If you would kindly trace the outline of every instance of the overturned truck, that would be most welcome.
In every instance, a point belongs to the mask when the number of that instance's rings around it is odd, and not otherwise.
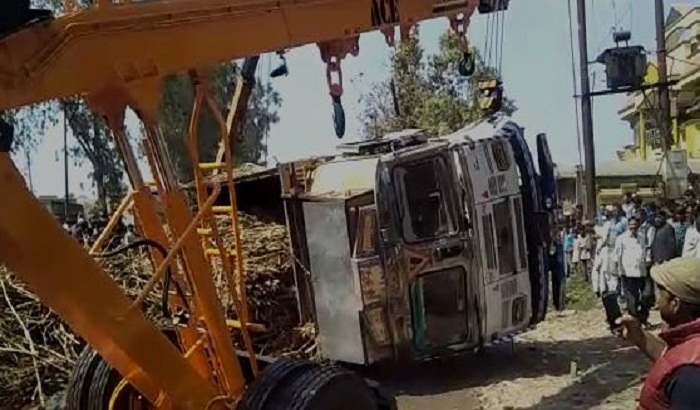
[[[380,139],[340,145],[337,157],[292,162],[280,166],[281,187],[296,267],[296,279],[301,313],[317,323],[321,355],[332,360],[363,365],[384,361],[418,360],[471,349],[506,338],[544,320],[547,308],[549,270],[561,268],[553,262],[557,199],[550,171],[538,176],[521,127],[505,119],[480,122],[447,136],[434,137],[420,130],[406,130]],[[539,137],[539,169],[553,168],[544,135]]]

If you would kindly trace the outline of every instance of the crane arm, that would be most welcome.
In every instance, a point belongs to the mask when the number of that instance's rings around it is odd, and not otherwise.
[[[347,53],[357,53],[357,36],[361,33],[377,30],[388,30],[397,25],[410,26],[420,21],[442,16],[471,15],[479,4],[477,0],[168,0],[116,3],[102,1],[100,6],[33,24],[0,39],[0,109],[12,108],[52,99],[96,91],[115,85],[128,85],[228,60],[314,43],[349,41],[355,46],[345,47],[321,47],[332,57],[342,59]]]

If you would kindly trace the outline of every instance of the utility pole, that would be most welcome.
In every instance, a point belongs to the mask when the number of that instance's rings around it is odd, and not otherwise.
[[[64,119],[63,123],[64,127],[63,138],[64,162],[64,221],[68,221],[69,211],[69,175],[68,160],[67,139],[68,127],[66,106],[67,105],[63,104],[63,111]]]
[[[670,95],[668,83],[668,75],[666,41],[665,30],[665,21],[664,0],[655,0],[656,41],[657,45],[657,62],[659,77],[659,86],[658,90],[659,100],[660,117],[661,123],[657,125],[660,131],[662,152],[665,154],[671,147],[672,138],[671,137],[671,108]]]
[[[595,157],[593,131],[592,108],[590,90],[590,83],[588,63],[586,9],[585,0],[577,0],[578,37],[579,41],[580,65],[581,97],[582,128],[584,152],[585,192],[586,196],[585,216],[590,220],[593,220],[596,214],[597,207],[596,202],[596,186]]]

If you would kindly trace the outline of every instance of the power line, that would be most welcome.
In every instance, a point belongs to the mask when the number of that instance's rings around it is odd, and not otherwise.
[[[571,66],[573,85],[574,95],[578,94],[576,67],[574,44],[573,22],[572,13],[571,0],[568,0],[567,3],[569,23],[569,33],[571,57]],[[573,97],[573,100],[575,109],[576,131],[577,145],[579,160],[579,165],[583,165],[581,128],[580,119],[579,106],[576,97]]]
[[[500,47],[501,53],[500,57],[498,70],[499,76],[502,76],[502,69],[504,42],[506,21],[507,15],[505,11],[502,11],[501,14],[502,21],[501,28],[501,38],[500,43],[501,41]],[[499,0],[502,1],[504,0]]]

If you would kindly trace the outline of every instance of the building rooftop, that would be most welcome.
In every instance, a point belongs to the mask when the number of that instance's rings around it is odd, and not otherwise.
[[[596,175],[603,177],[610,177],[614,176],[618,177],[641,176],[653,176],[661,173],[660,162],[654,161],[633,160],[631,161],[608,161],[597,164],[596,169]],[[559,178],[576,178],[576,167],[571,165],[561,165],[557,167]],[[691,172],[696,174],[700,174],[700,159],[688,159],[688,165]]]
[[[666,20],[665,25],[667,28],[670,27],[689,13],[694,9],[699,7],[698,4],[682,3],[680,4],[675,4],[671,6]]]

